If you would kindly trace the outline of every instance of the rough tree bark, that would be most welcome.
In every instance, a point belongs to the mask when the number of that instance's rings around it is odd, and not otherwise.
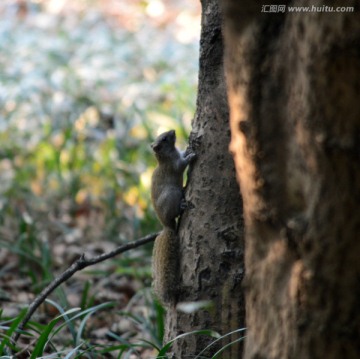
[[[360,207],[360,16],[359,1],[326,1],[327,6],[354,6],[354,12],[330,13],[318,12],[274,14],[261,14],[261,4],[256,8],[246,1],[223,0],[225,21],[226,61],[232,136],[231,144],[244,203],[246,242],[246,318],[248,330],[245,348],[245,359],[360,358]],[[322,6],[324,2],[317,0],[298,0],[290,3],[296,6]]]
[[[196,161],[192,167],[186,192],[186,199],[191,205],[182,217],[179,230],[181,261],[180,271],[181,277],[179,302],[211,300],[214,308],[187,314],[173,308],[167,311],[166,339],[171,339],[182,333],[198,329],[212,329],[223,334],[244,327],[244,305],[241,285],[244,271],[243,264],[243,236],[242,203],[236,179],[233,161],[228,148],[230,140],[229,118],[223,67],[223,49],[220,12],[217,0],[203,0],[202,25],[200,52],[200,63],[199,84],[196,115],[193,121],[190,142],[197,155]],[[196,335],[177,341],[174,346],[175,358],[187,358],[200,352],[208,343],[208,338]],[[231,347],[225,354],[225,358],[241,358],[241,343]],[[219,343],[220,347],[240,337],[243,333],[236,333]],[[213,353],[219,346],[214,346],[207,354]]]

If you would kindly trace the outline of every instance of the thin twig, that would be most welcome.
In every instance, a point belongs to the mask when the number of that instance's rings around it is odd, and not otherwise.
[[[155,240],[158,234],[159,233],[151,234],[139,239],[120,246],[113,250],[88,259],[85,258],[85,254],[83,254],[67,269],[46,286],[29,306],[27,313],[19,326],[12,339],[13,343],[16,343],[20,336],[23,329],[39,306],[44,302],[48,295],[52,293],[56,288],[70,278],[77,272],[87,267],[109,259],[119,254],[138,247]]]

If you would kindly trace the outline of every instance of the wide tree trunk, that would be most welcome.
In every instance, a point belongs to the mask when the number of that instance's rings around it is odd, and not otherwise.
[[[354,12],[312,12],[290,13],[288,7],[284,13],[261,13],[261,4],[255,8],[251,2],[236,0],[223,0],[225,21],[226,63],[232,135],[231,148],[235,158],[237,174],[243,196],[246,239],[246,318],[248,330],[245,348],[245,359],[360,358],[360,84],[360,21],[358,1],[326,1],[328,6],[354,6]],[[290,3],[296,6],[322,7],[324,2],[299,0]]]
[[[180,334],[198,329],[212,329],[222,334],[228,333],[244,326],[244,304],[241,286],[244,272],[243,261],[243,236],[242,203],[237,183],[233,161],[228,148],[230,140],[229,118],[223,66],[223,51],[221,19],[217,0],[203,0],[199,84],[196,115],[193,121],[190,142],[198,157],[192,167],[186,192],[186,198],[189,203],[189,207],[182,216],[179,233],[180,239],[180,293],[179,302],[212,301],[211,307],[188,314],[174,308],[168,309],[165,339],[171,339]],[[183,359],[199,353],[210,342],[207,337],[192,335],[176,342],[174,346],[175,357]],[[225,358],[241,358],[242,348],[241,342],[229,348],[225,353]],[[244,333],[237,333],[224,339],[206,353],[207,356],[231,341],[238,339]]]

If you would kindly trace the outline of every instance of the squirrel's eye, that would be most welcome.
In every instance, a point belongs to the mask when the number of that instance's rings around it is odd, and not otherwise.
[[[162,140],[162,142],[168,141],[167,140],[167,138],[165,136]]]

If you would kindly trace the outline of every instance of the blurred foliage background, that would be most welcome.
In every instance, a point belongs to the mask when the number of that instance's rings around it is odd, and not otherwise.
[[[82,252],[93,255],[109,250],[122,243],[160,229],[151,206],[149,194],[150,177],[155,164],[149,145],[159,132],[173,128],[177,131],[179,146],[184,147],[195,108],[200,24],[200,3],[196,0],[2,0],[0,4],[0,167],[0,297],[5,316],[17,315],[19,308],[25,305],[53,278],[55,273],[69,265]],[[81,300],[81,289],[85,287],[77,282],[91,283],[89,295],[95,303],[100,302],[105,290],[99,290],[97,283],[104,275],[113,276],[112,282],[121,281],[117,288],[118,298],[112,292],[107,295],[126,304],[139,289],[150,286],[151,245],[132,252],[88,272],[91,276],[78,277],[77,281],[69,282],[56,298],[65,306],[77,305]]]

